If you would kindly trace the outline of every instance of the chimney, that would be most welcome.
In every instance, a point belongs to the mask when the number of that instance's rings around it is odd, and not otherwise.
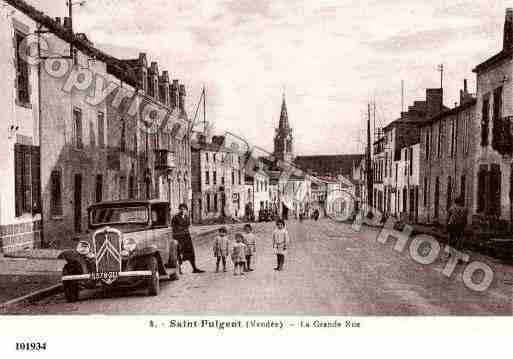
[[[467,102],[467,101],[472,99],[472,95],[468,92],[468,86],[467,79],[464,79],[464,83],[463,90],[460,90],[460,105],[462,105]]]
[[[71,26],[71,19],[68,17],[64,17],[63,22],[63,26],[65,30],[72,31]]]
[[[468,88],[467,79],[464,79],[464,92],[467,93],[468,93]]]
[[[513,50],[513,8],[507,8],[506,11],[504,29],[503,46],[503,50],[505,51],[509,51]]]
[[[163,89],[163,94],[164,98],[162,99],[165,104],[169,106],[170,104],[170,92],[169,79],[169,75],[167,69],[162,72],[161,82],[161,86]]]
[[[172,84],[170,94],[171,104],[170,104],[172,108],[176,108],[178,105],[178,87],[179,87],[177,79],[174,79]]]
[[[185,85],[181,84],[179,86],[179,100],[178,104],[180,112],[183,113],[185,112],[185,95],[186,97]]]
[[[61,18],[60,17],[56,17],[55,20],[56,23],[60,26],[62,26],[61,22]]]
[[[443,89],[439,88],[432,88],[430,89],[426,89],[427,116],[430,117],[435,115],[442,111],[443,105]]]

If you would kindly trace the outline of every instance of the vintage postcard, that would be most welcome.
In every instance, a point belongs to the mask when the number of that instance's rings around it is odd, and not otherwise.
[[[0,119],[0,328],[4,334],[29,319],[35,328],[56,320],[68,323],[89,322],[93,328],[124,320],[144,331],[254,330],[337,333],[353,333],[364,327],[380,327],[379,318],[408,317],[420,325],[438,317],[450,328],[466,327],[460,317],[509,320],[513,312],[513,1],[330,0],[67,0],[4,0],[0,2]],[[13,352],[47,351],[48,342],[31,335],[8,344]],[[404,321],[394,323],[407,332]]]

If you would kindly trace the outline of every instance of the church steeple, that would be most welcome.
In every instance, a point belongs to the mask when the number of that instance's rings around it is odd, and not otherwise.
[[[294,159],[293,150],[293,144],[292,129],[290,126],[288,119],[287,107],[286,105],[285,94],[283,94],[279,124],[275,134],[274,141],[274,155],[276,159],[283,161],[290,162]]]
[[[287,110],[286,102],[285,98],[285,94],[283,94],[282,99],[281,113],[280,117],[279,126],[280,129],[289,129],[288,117]]]

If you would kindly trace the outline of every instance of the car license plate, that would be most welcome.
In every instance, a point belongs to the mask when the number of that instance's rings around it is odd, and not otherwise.
[[[104,281],[108,283],[111,283],[116,280],[119,276],[119,272],[92,272],[94,273],[90,273],[90,279],[93,280],[100,280]]]

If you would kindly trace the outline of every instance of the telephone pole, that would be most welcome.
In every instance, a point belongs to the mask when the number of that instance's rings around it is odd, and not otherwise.
[[[366,161],[366,167],[367,193],[368,191],[367,197],[367,202],[370,209],[373,205],[373,175],[371,157],[371,115],[370,102],[368,105],[367,129],[367,138]]]

